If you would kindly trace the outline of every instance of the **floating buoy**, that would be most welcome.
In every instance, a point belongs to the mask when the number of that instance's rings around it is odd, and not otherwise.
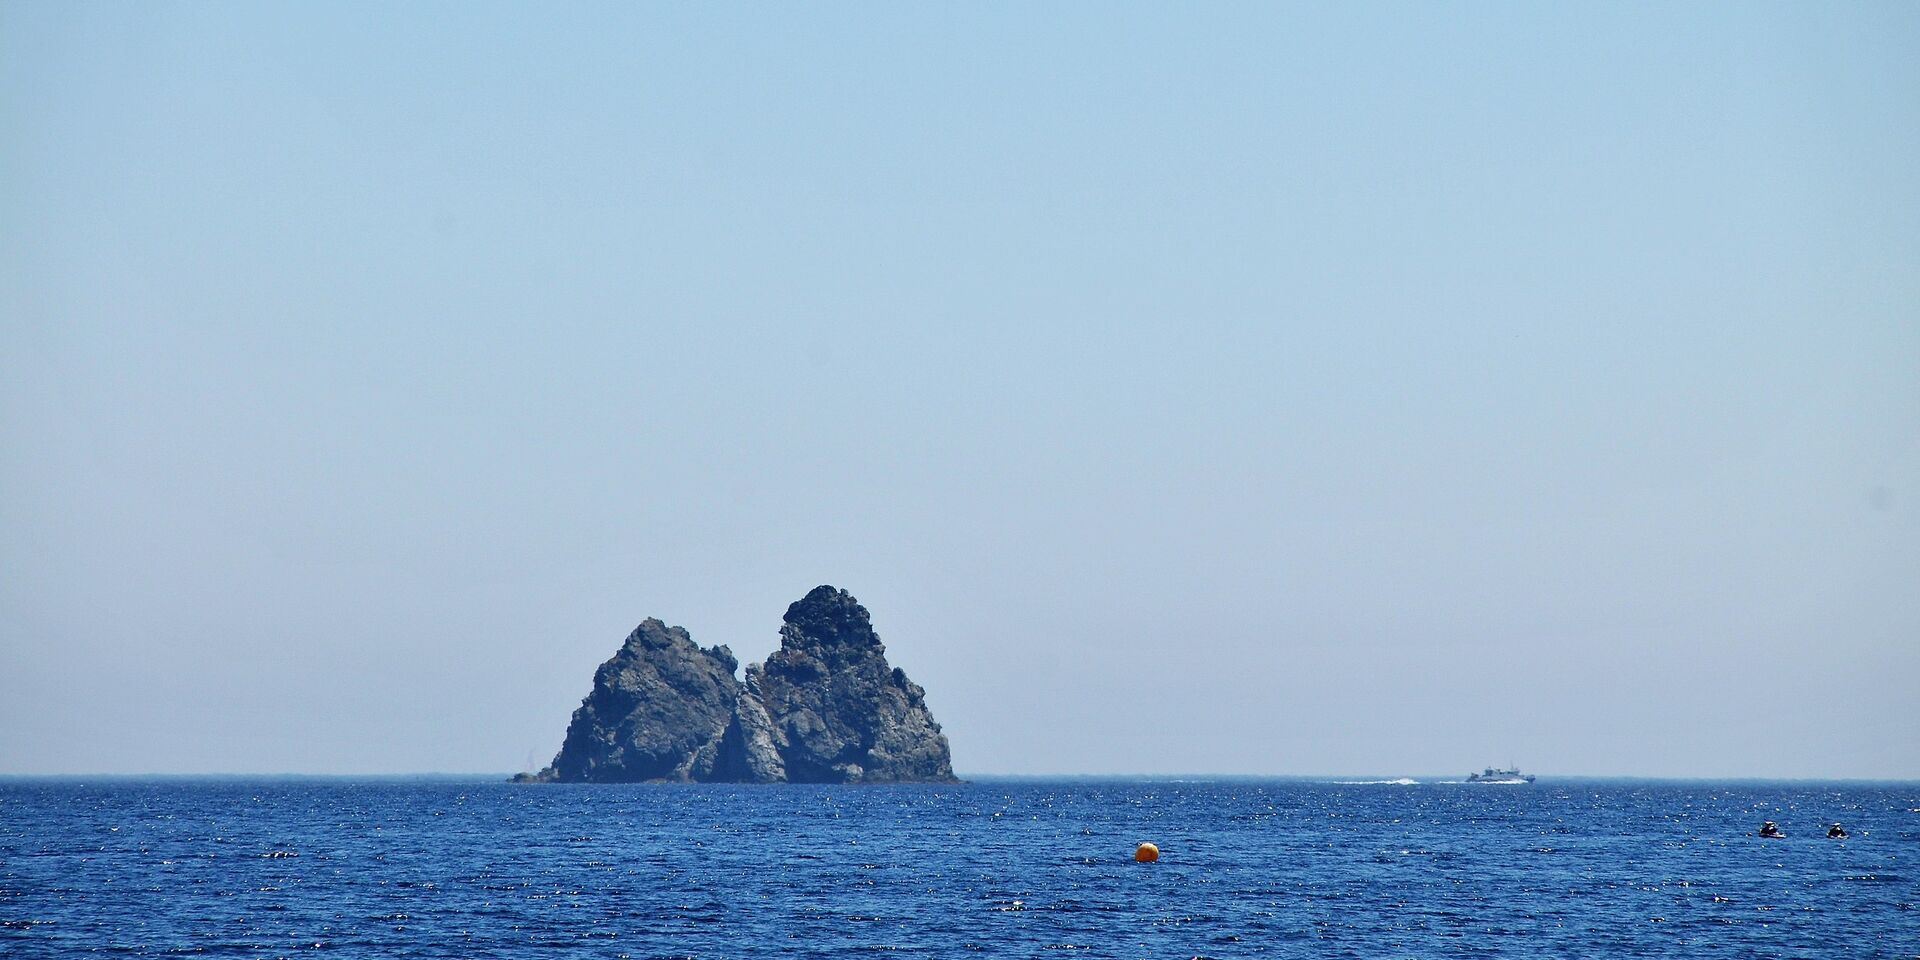
[[[1146,863],[1157,862],[1159,855],[1159,850],[1157,846],[1150,842],[1138,844],[1134,856],[1135,862]]]

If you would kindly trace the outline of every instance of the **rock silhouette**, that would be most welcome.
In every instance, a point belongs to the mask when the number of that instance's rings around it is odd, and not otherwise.
[[[737,662],[727,646],[697,647],[686,630],[650,618],[635,629],[619,652],[596,671],[593,688],[574,714],[561,750],[548,769],[515,780],[549,782],[634,782],[639,781],[852,783],[953,782],[949,744],[925,703],[924,691],[888,662],[867,610],[844,590],[821,585],[787,608],[779,649],[762,665],[748,666],[744,681],[734,678]]]
[[[622,649],[597,669],[592,690],[575,712],[559,755],[540,778],[562,781],[627,782],[653,780],[700,780],[711,776],[719,757],[719,745],[734,716],[740,687],[733,674],[738,662],[724,645],[704,650],[694,644],[685,628],[670,627],[652,618],[643,621],[628,637]]]

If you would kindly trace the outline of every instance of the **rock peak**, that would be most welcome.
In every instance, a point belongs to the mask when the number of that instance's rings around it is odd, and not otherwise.
[[[877,646],[879,641],[871,626],[869,612],[847,591],[828,585],[813,588],[805,597],[789,606],[784,617],[785,624],[782,629],[783,647],[795,643],[812,646],[835,644],[852,644],[860,646]]]

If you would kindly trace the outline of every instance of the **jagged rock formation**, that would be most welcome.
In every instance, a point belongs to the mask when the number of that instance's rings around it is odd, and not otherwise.
[[[884,646],[871,627],[868,611],[843,590],[823,585],[789,607],[781,632],[782,646],[762,665],[749,666],[743,683],[733,677],[737,662],[727,647],[697,648],[686,631],[649,618],[636,629],[618,654],[598,668],[593,689],[574,715],[561,750],[547,769],[517,781],[610,782],[650,781],[851,783],[856,782],[953,782],[948,742],[926,706],[922,689],[886,663]]]
[[[782,646],[762,666],[748,667],[748,686],[757,690],[775,724],[775,738],[790,779],[799,782],[879,782],[952,781],[948,743],[924,702],[924,690],[886,662],[884,646],[871,626],[868,611],[845,591],[822,585],[788,608],[781,632]]]
[[[700,780],[711,776],[719,758],[719,746],[735,714],[739,686],[733,675],[738,663],[725,645],[703,650],[694,644],[684,627],[669,627],[657,619],[646,619],[630,634],[621,650],[597,669],[593,689],[574,714],[563,746],[544,777],[553,780],[619,782],[655,780]]]

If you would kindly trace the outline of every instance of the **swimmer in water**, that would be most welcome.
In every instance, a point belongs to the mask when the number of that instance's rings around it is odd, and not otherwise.
[[[1758,836],[1765,838],[1779,838],[1784,837],[1784,833],[1780,829],[1775,822],[1769,820],[1764,822],[1759,829]]]
[[[1845,839],[1850,836],[1839,823],[1833,823],[1827,833],[1827,837],[1831,839]]]

